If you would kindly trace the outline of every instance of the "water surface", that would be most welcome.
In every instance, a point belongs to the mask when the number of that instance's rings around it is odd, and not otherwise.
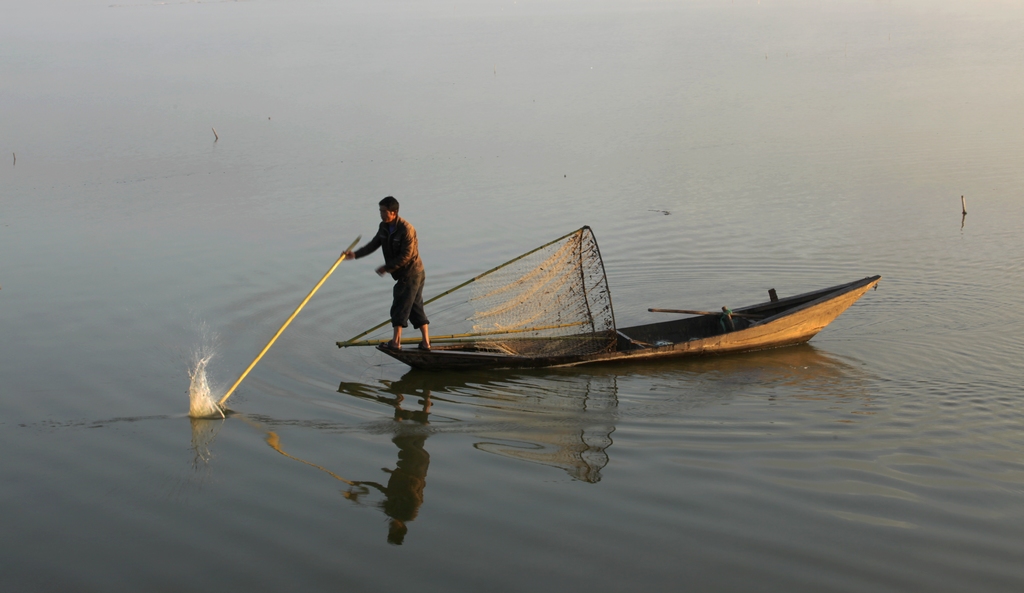
[[[1024,464],[1020,394],[1024,124],[1024,10],[1001,3],[619,2],[53,2],[12,4],[0,21],[0,145],[12,158],[0,171],[0,424],[3,518],[1,581],[11,590],[363,590],[536,590],[1017,591],[1024,585]],[[417,373],[375,352],[333,346],[384,319],[391,285],[371,272],[376,262],[344,262],[229,401],[238,414],[220,422],[187,419],[190,360],[202,348],[217,352],[208,370],[214,390],[226,390],[350,241],[376,228],[376,201],[394,194],[419,233],[429,296],[587,223],[597,233],[620,326],[656,321],[647,307],[706,309],[760,303],[772,287],[784,296],[881,273],[882,282],[806,346],[743,355],[653,364],[521,372]]]

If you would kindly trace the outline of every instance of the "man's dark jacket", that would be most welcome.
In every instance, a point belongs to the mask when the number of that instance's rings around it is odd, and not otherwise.
[[[371,241],[354,252],[355,259],[363,257],[373,252],[378,248],[382,248],[385,261],[385,271],[390,274],[396,281],[413,274],[423,272],[423,265],[418,252],[418,242],[416,232],[412,225],[398,216],[392,224],[381,222],[377,233]],[[393,224],[394,231],[389,230]]]

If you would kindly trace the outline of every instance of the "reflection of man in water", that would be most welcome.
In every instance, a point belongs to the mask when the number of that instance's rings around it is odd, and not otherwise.
[[[408,530],[406,523],[415,519],[423,502],[423,494],[430,458],[424,447],[428,434],[420,431],[397,434],[391,441],[400,449],[395,470],[382,469],[390,475],[386,486],[375,482],[365,481],[354,482],[356,485],[373,487],[384,494],[385,499],[380,505],[386,515],[390,518],[388,540],[390,544],[401,545]],[[378,396],[374,398],[395,407],[395,421],[411,420],[420,424],[427,424],[431,404],[429,392],[419,402],[422,406],[422,410],[406,410],[401,407],[403,396],[399,393],[395,399]],[[348,498],[356,498],[359,494],[350,492]]]

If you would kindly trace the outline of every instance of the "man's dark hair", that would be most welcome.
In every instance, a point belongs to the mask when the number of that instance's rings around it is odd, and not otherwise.
[[[379,202],[379,206],[384,206],[387,210],[391,212],[398,213],[399,209],[399,202],[392,196],[388,196],[384,198]]]

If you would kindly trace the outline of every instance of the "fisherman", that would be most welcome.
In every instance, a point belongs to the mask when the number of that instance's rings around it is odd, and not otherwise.
[[[394,337],[384,347],[395,350],[401,349],[402,331],[411,320],[414,328],[421,330],[422,338],[418,348],[429,351],[428,320],[425,313],[422,295],[425,278],[423,263],[419,256],[416,231],[412,225],[398,216],[399,202],[392,196],[387,196],[378,203],[381,221],[378,231],[371,241],[354,252],[345,251],[346,259],[358,259],[382,248],[385,264],[375,270],[380,277],[389,272],[396,282],[393,291],[393,302],[390,313]]]

